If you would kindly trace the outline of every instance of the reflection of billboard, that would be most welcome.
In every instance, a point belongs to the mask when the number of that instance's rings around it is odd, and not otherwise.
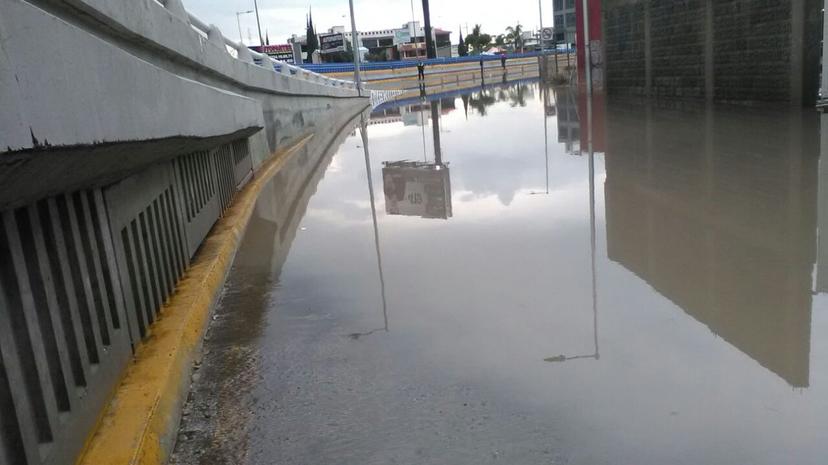
[[[452,216],[450,174],[447,166],[430,163],[400,161],[398,162],[386,162],[383,171],[383,184],[385,197],[386,213],[393,215],[417,216],[425,218],[438,218],[447,219]]]
[[[325,34],[319,36],[320,42],[320,48],[322,53],[327,53],[340,52],[345,51],[345,45],[344,34],[340,33],[335,33],[331,34]]]

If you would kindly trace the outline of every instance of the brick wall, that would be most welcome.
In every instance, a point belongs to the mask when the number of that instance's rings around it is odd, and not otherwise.
[[[706,46],[709,39],[712,47],[711,61],[713,99],[717,101],[739,102],[762,101],[796,101],[797,86],[792,84],[792,74],[798,73],[795,79],[801,79],[803,103],[808,104],[815,100],[818,82],[822,33],[822,0],[664,0],[605,0],[603,10],[607,91],[611,94],[642,95],[688,98],[704,98],[706,94]],[[795,71],[792,41],[799,30],[803,40],[801,71]],[[793,5],[799,4],[801,9],[799,24],[794,24]],[[712,5],[712,23],[709,37],[707,20],[708,4]],[[649,83],[647,73],[648,44],[649,48]]]
[[[683,97],[703,97],[705,86],[704,61],[705,15],[705,0],[661,0],[651,2],[650,11],[651,24],[652,76],[652,94],[660,96]]]
[[[627,3],[610,8],[605,8],[603,17],[605,44],[605,59],[607,67],[606,84],[607,88],[622,90],[627,94],[642,95],[645,90],[645,52],[644,29],[644,7],[643,2]]]
[[[716,0],[714,4],[714,100],[736,101],[749,100],[762,100],[782,101],[790,99],[791,47],[791,0]]]

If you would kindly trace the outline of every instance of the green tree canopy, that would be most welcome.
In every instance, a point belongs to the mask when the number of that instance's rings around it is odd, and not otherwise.
[[[491,42],[492,38],[491,35],[487,34],[481,32],[481,24],[476,24],[473,29],[471,34],[467,34],[465,45],[473,47],[474,52],[478,54],[482,52],[484,47],[488,46]]]
[[[523,37],[523,26],[519,23],[515,26],[510,26],[506,28],[506,42],[509,44],[513,44],[515,50],[522,52],[524,51],[525,41]]]
[[[306,45],[307,59],[310,63],[312,53],[319,48],[319,43],[317,34],[316,34],[312,19],[312,14],[309,10],[309,14],[307,18],[306,29]]]

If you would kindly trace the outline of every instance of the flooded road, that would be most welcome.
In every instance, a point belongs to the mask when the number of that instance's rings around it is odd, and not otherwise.
[[[317,138],[272,181],[260,199],[209,331],[173,457],[174,464],[667,464],[824,464],[828,453],[828,246],[819,243],[818,225],[828,223],[828,172],[820,164],[820,128],[817,114],[647,102],[593,102],[591,126],[585,117],[587,101],[567,90],[548,88],[528,79],[514,84],[439,93],[382,107],[339,132]]]

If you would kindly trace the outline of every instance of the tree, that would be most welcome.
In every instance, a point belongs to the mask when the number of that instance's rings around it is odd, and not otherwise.
[[[510,26],[506,28],[506,36],[507,42],[514,45],[514,49],[518,50],[522,53],[524,49],[525,42],[523,36],[523,30],[522,26],[519,22],[515,27]]]
[[[312,12],[309,11],[309,14],[307,18],[306,31],[306,45],[307,59],[309,63],[312,59],[311,57],[313,52],[319,48],[319,44],[318,40],[312,20]]]
[[[505,37],[503,34],[499,34],[495,39],[495,45],[500,47],[504,46],[505,42]]]
[[[461,56],[467,56],[467,48],[462,35],[461,31],[460,34],[458,44],[458,55]]]
[[[476,24],[473,29],[471,34],[467,35],[466,40],[466,45],[472,47],[475,53],[479,54],[491,41],[491,35],[482,33],[480,24]]]

